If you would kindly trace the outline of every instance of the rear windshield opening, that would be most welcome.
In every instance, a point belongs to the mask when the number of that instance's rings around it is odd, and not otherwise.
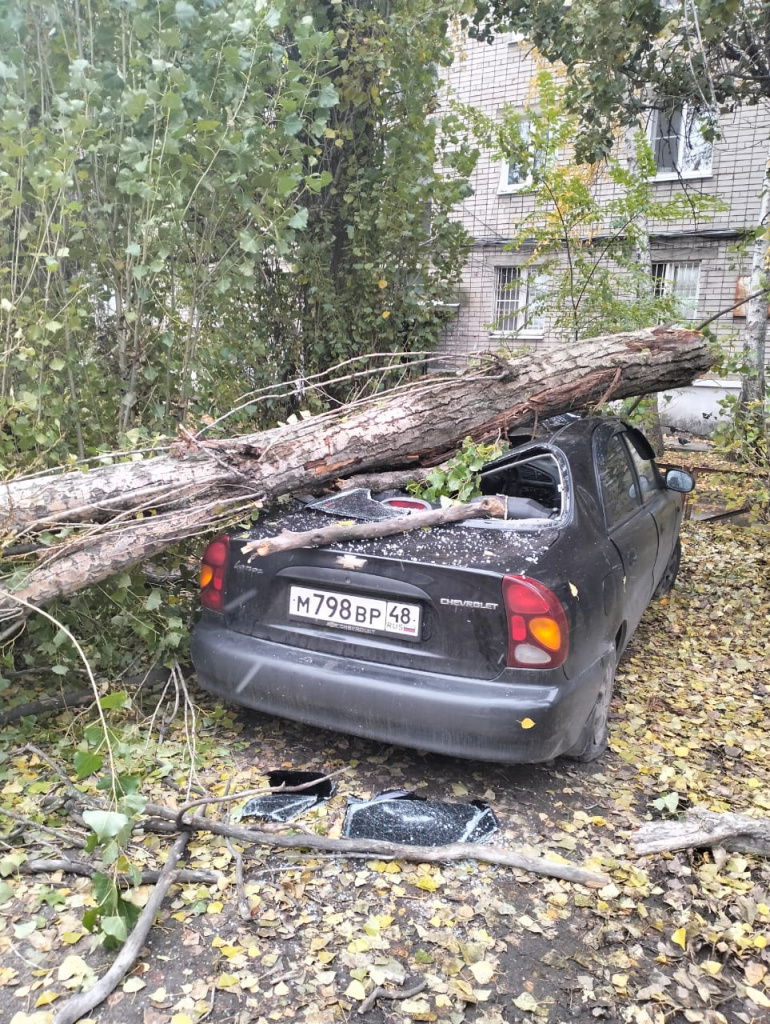
[[[562,472],[558,462],[551,452],[531,450],[527,453],[522,453],[521,459],[481,472],[481,490],[483,495],[500,495],[508,497],[508,519],[554,518],[562,514],[564,492]]]

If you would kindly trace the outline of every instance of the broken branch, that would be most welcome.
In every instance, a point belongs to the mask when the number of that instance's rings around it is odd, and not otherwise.
[[[158,880],[130,935],[110,968],[90,990],[74,995],[64,1004],[54,1018],[52,1024],[73,1024],[105,1000],[114,990],[136,961],[154,922],[155,917],[170,887],[178,878],[176,866],[191,836],[191,831],[185,831],[178,836],[169,853]]]
[[[727,812],[723,813],[712,812],[702,808],[693,808],[687,812],[682,820],[664,820],[648,822],[641,826],[633,837],[635,852],[641,856],[657,853],[691,848],[720,846],[727,851],[754,854],[766,857],[770,855],[770,821]]]
[[[245,554],[263,556],[273,553],[307,547],[318,547],[350,540],[363,540],[388,536],[421,528],[459,522],[473,518],[500,517],[505,516],[505,505],[494,497],[485,497],[477,504],[458,505],[421,512],[413,512],[382,521],[351,525],[343,523],[320,529],[302,532],[283,531],[277,537],[260,539],[244,544],[241,551]]]
[[[184,821],[184,828],[199,831],[208,831],[253,845],[270,846],[285,849],[312,849],[343,856],[351,854],[367,854],[373,857],[393,858],[413,862],[436,862],[470,860],[510,867],[549,877],[554,877],[589,886],[601,887],[610,881],[605,874],[571,864],[557,862],[504,849],[471,843],[458,843],[434,847],[409,845],[376,840],[337,839],[309,834],[296,835],[271,833],[227,824],[203,817],[196,817],[191,821]],[[168,820],[176,820],[177,812],[162,805],[146,804],[145,814]]]
[[[369,995],[362,1003],[358,1010],[358,1014],[364,1014],[370,1010],[378,999],[397,1000],[405,1000],[417,995],[426,988],[427,984],[426,979],[421,979],[419,982],[407,989],[400,991],[394,991],[388,990],[380,986],[375,987]]]

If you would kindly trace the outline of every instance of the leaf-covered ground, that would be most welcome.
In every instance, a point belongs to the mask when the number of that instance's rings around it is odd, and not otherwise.
[[[217,706],[195,690],[198,782],[215,793],[244,791],[262,783],[267,770],[278,767],[333,771],[348,766],[331,801],[302,818],[304,827],[338,836],[347,794],[362,796],[398,786],[438,799],[485,798],[502,823],[496,842],[602,869],[612,880],[599,890],[471,862],[437,866],[247,849],[244,882],[250,918],[238,916],[233,855],[222,838],[194,836],[184,866],[216,872],[219,881],[175,886],[136,966],[111,998],[91,1016],[101,1024],[189,1024],[193,1022],[345,1021],[536,1022],[615,1021],[642,1024],[770,1021],[770,865],[760,858],[701,850],[637,858],[628,837],[644,819],[678,812],[690,805],[770,817],[770,738],[768,730],[770,623],[767,530],[689,522],[683,531],[685,554],[679,583],[670,596],[650,607],[619,669],[611,725],[611,751],[587,767],[563,761],[534,767],[486,765],[406,751]],[[6,731],[0,765],[0,804],[14,814],[57,830],[56,835],[4,817],[5,844],[0,851],[0,1016],[17,1024],[48,1023],[67,995],[103,971],[114,954],[95,947],[80,918],[94,900],[91,881],[60,873],[35,877],[18,871],[21,859],[62,852],[67,837],[85,835],[61,808],[65,790],[52,767],[33,753],[13,754],[24,742],[37,744],[75,775],[74,758],[87,712],[70,712]],[[128,708],[116,744],[116,757],[145,773],[144,796],[173,806],[183,802],[186,782],[184,763],[193,725],[178,713],[157,743],[162,713],[152,722]],[[164,835],[138,835],[127,856],[139,868],[161,865],[170,841]],[[426,987],[410,999],[379,1002],[362,1017],[356,1011],[376,984],[398,993],[420,980]],[[138,697],[135,706],[150,715],[154,701]],[[133,896],[139,904],[148,897],[144,886]],[[93,793],[93,778],[75,784]]]

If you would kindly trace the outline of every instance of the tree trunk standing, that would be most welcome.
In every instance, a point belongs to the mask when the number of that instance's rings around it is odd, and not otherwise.
[[[640,211],[634,219],[635,238],[634,259],[640,271],[636,284],[636,299],[650,298],[653,291],[652,259],[650,245],[649,222],[645,211]],[[657,458],[664,455],[664,441],[656,393],[654,402],[645,406],[644,427]],[[639,175],[639,162],[637,148],[636,134],[640,129],[640,125],[625,128],[628,168],[632,176]]]
[[[42,605],[138,564],[180,540],[203,531],[220,519],[260,497],[270,500],[284,494],[318,489],[355,473],[436,463],[457,449],[465,436],[485,439],[520,423],[616,399],[685,385],[711,365],[712,357],[705,339],[693,331],[664,328],[611,335],[555,349],[540,358],[526,357],[510,364],[494,358],[475,371],[448,377],[427,377],[325,414],[253,435],[214,441],[183,438],[171,454],[90,471],[20,479],[0,485],[0,526],[16,540],[72,522],[88,526],[75,538],[46,549],[45,562],[32,570],[15,596],[32,605]],[[19,604],[0,590],[0,617],[11,618],[19,614]]]
[[[770,254],[770,153],[769,149],[760,207],[756,237],[752,247],[751,273],[748,293],[753,296],[746,304],[746,320],[742,337],[744,362],[749,371],[743,375],[740,398],[740,408],[743,415],[760,424],[764,432],[765,366],[768,297],[764,292],[759,293],[766,283],[768,258]],[[760,403],[754,407],[755,412],[749,409],[755,403]]]

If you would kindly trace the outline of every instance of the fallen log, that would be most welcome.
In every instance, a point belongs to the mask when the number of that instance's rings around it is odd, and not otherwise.
[[[307,547],[317,547],[349,540],[360,540],[384,537],[417,529],[459,522],[473,518],[497,517],[502,519],[506,510],[504,504],[494,497],[488,497],[475,504],[464,504],[395,516],[391,519],[382,521],[356,524],[337,523],[323,529],[300,532],[282,531],[277,537],[260,539],[244,544],[241,549],[242,553],[250,555],[250,562],[255,555],[260,556]]]
[[[684,386],[713,362],[705,339],[695,332],[668,327],[612,335],[550,350],[544,355],[528,353],[512,363],[493,357],[462,374],[428,376],[318,416],[256,434],[213,441],[185,434],[168,454],[113,465],[87,472],[77,471],[9,480],[0,487],[0,527],[12,546],[41,530],[55,530],[57,526],[80,524],[78,536],[50,549],[14,593],[28,604],[38,607],[147,560],[172,544],[252,508],[255,501],[321,488],[342,476],[436,464],[456,450],[466,435],[480,441],[524,422],[625,397]],[[0,618],[13,619],[26,613],[7,591],[0,590]]]
[[[703,808],[693,808],[680,820],[659,820],[646,823],[639,828],[632,838],[635,851],[640,856],[656,853],[703,847],[721,847],[729,852],[751,853],[765,857],[770,856],[770,821],[729,812],[722,813],[709,811]]]

